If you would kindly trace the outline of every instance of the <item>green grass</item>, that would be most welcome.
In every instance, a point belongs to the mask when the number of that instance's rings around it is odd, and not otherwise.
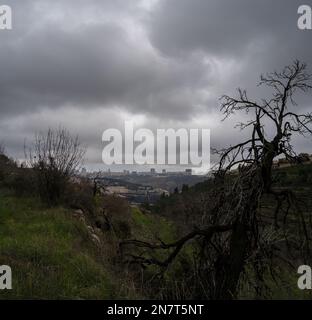
[[[47,209],[40,205],[39,200],[28,198],[17,198],[6,195],[0,193],[0,265],[6,264],[12,268],[12,290],[0,291],[0,299],[27,299],[31,298],[38,299],[102,299],[113,298],[114,290],[110,277],[106,269],[97,257],[97,251],[87,236],[87,231],[84,225],[72,218],[69,211],[62,208]]]
[[[9,265],[12,270],[12,283],[13,289],[0,291],[0,299],[101,299],[128,298],[118,288],[122,280],[116,276],[110,255],[117,255],[109,251],[103,254],[103,250],[96,248],[90,240],[86,226],[73,217],[71,211],[62,207],[48,208],[42,205],[38,199],[27,197],[15,197],[0,190],[0,265]],[[164,218],[150,214],[143,213],[139,208],[133,207],[131,225],[132,237],[147,241],[156,241],[161,238],[164,242],[174,241],[176,237],[174,226]],[[108,240],[111,236],[108,232],[104,237],[108,242],[105,248],[110,245]],[[159,258],[164,258],[167,252],[158,252]],[[152,274],[156,270],[152,268],[148,271]]]
[[[159,242],[159,240],[165,243],[170,243],[179,239],[176,228],[173,223],[158,215],[146,213],[143,213],[139,208],[133,207],[132,210],[132,216],[137,236],[136,238],[140,240],[152,242]],[[174,283],[178,274],[179,274],[188,267],[194,253],[195,248],[192,242],[190,242],[183,247],[174,263],[169,267],[164,275],[163,281],[167,281],[171,283]],[[152,253],[153,256],[160,260],[165,260],[172,250],[158,250]],[[146,271],[147,277],[151,277],[160,271],[159,267],[151,264]]]
[[[140,209],[136,207],[132,207],[133,233],[132,231],[134,237],[143,239],[144,240],[154,240],[159,238],[165,242],[170,242],[175,240],[176,231],[175,230],[174,225],[164,218],[157,215],[158,216],[148,213],[143,213]]]
[[[46,208],[37,199],[15,197],[0,191],[0,265],[9,265],[12,269],[13,290],[0,290],[0,299],[95,299],[138,298],[137,292],[123,291],[119,288],[123,281],[116,276],[113,263],[104,257],[90,240],[86,226],[72,217],[71,211],[61,207],[55,208]],[[138,207],[131,207],[131,226],[132,238],[155,243],[160,239],[166,243],[174,242],[179,236],[173,223],[164,218],[154,214],[142,212]],[[266,282],[271,289],[271,297],[277,299],[311,299],[311,292],[298,290],[296,281],[299,277],[294,270],[288,271],[280,269],[279,273],[280,277],[277,284],[267,273]],[[181,275],[186,274],[191,268],[192,257],[196,249],[195,243],[189,243],[181,251],[178,257],[164,276],[163,283],[168,282],[169,286],[174,285],[175,281],[182,281]],[[245,284],[240,293],[241,298],[255,298],[255,293],[253,288]],[[151,278],[160,270],[155,266],[149,266],[145,273],[145,279]],[[157,258],[163,260],[168,256],[169,250],[158,250],[152,254]]]

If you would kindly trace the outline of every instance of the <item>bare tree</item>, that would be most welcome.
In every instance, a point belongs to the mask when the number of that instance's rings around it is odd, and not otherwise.
[[[252,266],[256,280],[255,288],[259,293],[264,284],[264,271],[267,264],[270,268],[280,260],[288,263],[285,251],[289,252],[294,249],[299,260],[304,261],[310,257],[310,232],[309,217],[305,216],[292,190],[281,190],[274,188],[272,176],[273,159],[283,154],[289,161],[298,162],[299,160],[291,143],[294,134],[311,135],[312,113],[298,114],[295,110],[295,93],[305,93],[312,88],[310,84],[311,75],[307,73],[305,64],[295,61],[280,72],[273,72],[261,77],[260,84],[273,89],[272,97],[258,101],[250,99],[245,90],[239,89],[237,97],[223,96],[221,100],[221,110],[226,118],[233,114],[242,112],[253,116],[251,120],[238,125],[243,129],[250,128],[250,136],[244,141],[220,151],[220,160],[214,181],[214,189],[210,195],[212,205],[202,218],[201,223],[194,227],[194,230],[175,242],[169,244],[162,242],[153,244],[136,240],[125,241],[121,245],[123,250],[132,246],[143,249],[139,254],[125,253],[130,263],[139,263],[143,266],[153,264],[161,267],[160,276],[176,258],[184,246],[192,240],[199,248],[192,282],[195,284],[194,292],[204,292],[200,297],[219,299],[231,299],[236,297],[239,282],[246,269],[247,264]],[[261,203],[265,197],[273,197],[276,206],[273,218],[263,218],[261,211]],[[167,257],[161,260],[152,252],[156,250],[171,250]],[[265,127],[272,122],[275,131],[271,136]],[[292,206],[295,210],[291,222],[287,218]],[[238,167],[237,175],[233,175],[230,170]]]
[[[269,99],[262,99],[261,103],[249,99],[245,90],[238,89],[238,97],[223,96],[221,110],[227,119],[231,114],[238,112],[253,112],[255,118],[245,123],[240,123],[240,127],[245,130],[248,126],[252,128],[252,135],[245,141],[227,149],[222,156],[220,163],[220,168],[225,166],[226,160],[229,160],[226,169],[227,170],[240,163],[255,163],[261,167],[262,173],[262,177],[266,191],[271,191],[272,176],[271,174],[273,159],[282,154],[292,162],[299,161],[291,144],[291,137],[295,133],[305,136],[312,134],[311,126],[312,118],[312,113],[300,114],[293,111],[296,104],[294,98],[294,94],[298,92],[306,92],[312,88],[309,82],[312,76],[306,72],[306,65],[295,60],[292,65],[288,66],[280,73],[276,72],[262,76],[259,85],[264,85],[273,88],[273,96]],[[275,133],[271,139],[267,135],[264,129],[268,122],[272,123],[275,129]]]
[[[75,171],[81,163],[85,153],[85,149],[81,144],[77,136],[73,138],[66,129],[60,128],[56,130],[49,129],[46,134],[42,133],[36,135],[35,138],[34,147],[28,151],[28,156],[31,166],[37,174],[40,193],[41,197],[48,201],[49,204],[56,204],[60,199],[64,191],[68,179],[72,177]]]

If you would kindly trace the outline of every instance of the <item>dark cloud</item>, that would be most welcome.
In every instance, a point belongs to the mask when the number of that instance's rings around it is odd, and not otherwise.
[[[236,0],[232,1],[224,0],[212,0],[208,1],[198,0],[191,1],[183,0],[161,1],[151,16],[149,30],[153,44],[165,53],[173,55],[187,53],[196,50],[202,50],[213,55],[229,57],[245,55],[255,45],[268,44],[267,50],[270,55],[275,55],[275,51],[270,53],[270,49],[295,48],[295,54],[307,51],[306,42],[312,36],[297,30],[297,9],[302,4],[302,0],[278,0],[274,1],[266,0]],[[299,48],[300,43],[306,48]]]
[[[312,32],[298,30],[297,25],[298,16],[297,11],[302,2],[301,0],[236,0],[232,1],[224,0],[211,0],[207,1],[199,0],[190,1],[186,0],[180,0],[164,1],[160,0],[149,20],[148,31],[152,44],[164,55],[175,57],[185,57],[197,51],[203,52],[210,63],[215,59],[224,62],[231,61],[240,67],[231,70],[227,75],[229,80],[225,87],[222,81],[223,90],[228,89],[228,84],[233,88],[238,86],[247,87],[250,83],[254,83],[259,75],[268,71],[279,69],[297,59],[307,62],[312,67]]]
[[[82,139],[90,146],[89,161],[97,161],[100,156],[100,134],[108,126],[120,126],[124,118],[143,118],[144,127],[167,126],[192,126],[208,124],[213,127],[213,142],[220,145],[235,139],[231,129],[230,139],[227,132],[219,126],[218,97],[224,93],[232,93],[238,87],[247,87],[256,98],[269,92],[260,90],[255,86],[260,73],[280,68],[297,58],[307,62],[312,70],[312,32],[297,30],[297,10],[301,0],[191,0],[138,0],[134,1],[114,0],[53,0],[6,0],[13,9],[13,31],[0,32],[0,140],[6,140],[7,149],[17,156],[24,136],[30,137],[34,131],[63,124],[75,132],[80,132]],[[299,100],[306,109],[311,108],[310,97]],[[308,146],[309,142],[304,141],[299,146]]]

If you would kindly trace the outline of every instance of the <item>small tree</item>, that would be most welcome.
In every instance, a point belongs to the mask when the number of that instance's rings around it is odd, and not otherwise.
[[[49,129],[47,133],[36,134],[33,148],[29,150],[28,155],[31,167],[33,168],[36,174],[37,178],[40,196],[43,200],[47,201],[49,205],[54,205],[58,203],[64,193],[65,188],[68,181],[73,175],[75,171],[81,163],[85,153],[85,149],[81,144],[77,136],[72,137],[66,129],[60,128],[56,130]]]

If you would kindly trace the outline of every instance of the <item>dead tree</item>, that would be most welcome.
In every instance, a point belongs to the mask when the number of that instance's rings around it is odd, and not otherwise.
[[[121,243],[122,250],[130,245],[146,249],[138,254],[128,254],[128,262],[140,264],[144,266],[151,264],[160,266],[163,271],[167,269],[188,242],[192,241],[197,243],[200,249],[198,254],[194,281],[199,283],[197,290],[204,286],[205,298],[220,299],[231,299],[236,297],[240,278],[244,273],[247,263],[251,264],[258,284],[255,290],[259,290],[264,283],[264,275],[265,263],[271,266],[279,259],[285,260],[285,255],[281,254],[277,242],[282,242],[289,249],[287,238],[287,216],[291,206],[297,206],[296,224],[301,235],[299,247],[304,249],[300,253],[300,258],[304,261],[310,254],[310,236],[306,219],[296,203],[294,194],[289,190],[279,190],[273,187],[272,172],[273,160],[282,154],[291,162],[299,161],[291,142],[293,134],[311,135],[312,113],[300,114],[296,112],[295,93],[305,93],[312,88],[309,82],[312,78],[306,71],[306,64],[296,61],[279,72],[274,72],[261,76],[260,85],[270,87],[273,91],[271,98],[258,101],[250,99],[245,90],[239,89],[237,97],[223,96],[221,100],[221,109],[225,118],[241,112],[251,116],[251,120],[240,124],[241,129],[249,130],[249,137],[244,141],[220,151],[220,161],[215,175],[213,197],[214,204],[200,225],[181,239],[169,244],[165,243],[152,244],[136,240],[131,240]],[[276,204],[273,220],[263,221],[259,210],[261,202],[265,196],[272,196]],[[155,258],[154,250],[171,250],[166,259]],[[273,123],[274,132],[270,133],[266,128]],[[238,169],[235,175],[230,171],[234,168]],[[272,236],[266,237],[269,229]],[[280,220],[284,221],[280,227]]]

